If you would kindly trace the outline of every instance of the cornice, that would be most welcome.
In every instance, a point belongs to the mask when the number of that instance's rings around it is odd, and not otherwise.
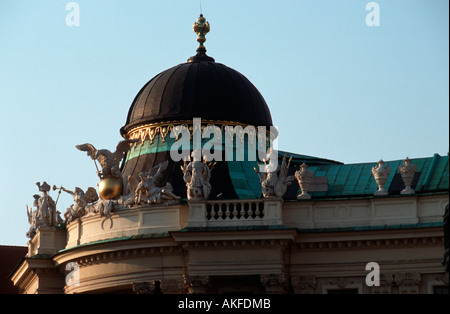
[[[432,235],[433,236],[411,237],[404,237],[380,239],[369,239],[337,240],[333,240],[331,237],[329,240],[311,241],[297,242],[293,245],[295,249],[336,249],[357,248],[361,248],[402,247],[424,245],[424,246],[433,245],[444,245],[444,236]]]
[[[164,241],[164,243],[159,242],[159,246],[155,244],[154,246],[148,244],[139,246],[134,243],[126,243],[115,247],[113,246],[104,246],[101,248],[93,246],[87,250],[82,249],[65,252],[55,257],[55,261],[59,265],[65,264],[69,262],[73,262],[77,263],[79,267],[107,262],[115,260],[131,258],[136,258],[162,254],[166,255],[173,254],[181,254],[182,252],[181,247],[175,244]]]

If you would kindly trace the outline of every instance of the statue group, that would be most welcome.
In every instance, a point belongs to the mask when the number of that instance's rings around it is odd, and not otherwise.
[[[128,208],[144,204],[153,205],[161,204],[165,205],[179,203],[181,197],[174,194],[172,184],[165,179],[164,173],[169,165],[169,160],[165,161],[153,167],[149,171],[141,172],[137,178],[123,178],[120,169],[120,163],[133,144],[139,140],[123,140],[118,143],[115,152],[104,149],[98,150],[90,143],[75,146],[78,150],[85,151],[94,161],[100,181],[98,185],[99,194],[94,187],[88,187],[85,191],[78,186],[71,190],[61,187],[53,186],[54,191],[59,190],[56,202],[49,195],[50,187],[47,182],[37,183],[41,195],[34,195],[33,205],[35,209],[27,207],[27,213],[30,226],[27,236],[31,238],[36,234],[36,230],[43,226],[56,226],[66,224],[85,216],[92,215],[109,216],[113,210],[120,208]],[[188,201],[201,201],[208,200],[211,190],[211,172],[216,163],[208,162],[199,150],[193,150],[190,161],[185,161],[181,168],[183,179],[186,185],[186,194]],[[295,178],[287,175],[290,159],[283,158],[281,165],[278,165],[275,171],[269,171],[266,164],[265,171],[257,172],[261,182],[262,194],[264,198],[281,197],[285,194],[287,187]],[[64,212],[64,220],[60,218],[60,213],[55,209],[61,192],[65,192],[72,196],[74,203]],[[269,157],[278,152],[269,151]],[[99,170],[96,162],[100,162],[101,170]]]
[[[134,200],[135,204],[147,203],[148,204],[159,204],[163,203],[167,204],[173,201],[178,201],[181,197],[177,196],[173,193],[173,189],[172,185],[168,182],[163,182],[163,172],[168,168],[169,160],[157,165],[147,172],[140,172],[139,177],[140,181],[135,189],[134,194]]]

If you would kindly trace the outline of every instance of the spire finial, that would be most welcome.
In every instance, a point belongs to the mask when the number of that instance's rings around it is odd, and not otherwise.
[[[193,26],[193,30],[198,36],[197,41],[198,41],[200,45],[198,47],[196,51],[197,55],[188,59],[188,62],[211,61],[214,62],[214,59],[206,55],[206,49],[204,45],[203,45],[206,40],[205,34],[206,35],[210,30],[210,25],[209,23],[203,15],[202,13],[201,13],[197,20],[194,22]]]
[[[210,26],[209,22],[207,22],[202,13],[200,15],[196,22],[194,22],[193,29],[194,31],[198,36],[197,40],[200,44],[199,48],[204,47],[203,44],[206,40],[205,36],[210,30]]]

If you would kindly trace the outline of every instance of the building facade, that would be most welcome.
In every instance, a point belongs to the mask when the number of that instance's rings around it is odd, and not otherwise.
[[[74,196],[74,204],[60,217],[50,193],[51,187],[45,182],[37,186],[42,195],[35,195],[35,210],[29,210],[30,231],[27,254],[9,277],[22,293],[196,293],[263,293],[288,294],[357,293],[361,294],[448,293],[448,274],[443,265],[445,246],[443,215],[449,201],[449,162],[446,156],[352,164],[345,164],[327,159],[271,150],[273,139],[280,135],[274,130],[269,108],[261,94],[245,76],[209,57],[203,44],[210,25],[201,15],[194,25],[199,44],[197,54],[183,63],[160,73],[143,86],[132,103],[124,126],[120,129],[124,140],[117,145],[116,151],[98,150],[91,144],[77,145],[78,149],[99,163],[99,188],[69,190],[53,187]],[[251,159],[263,152],[266,158]]]

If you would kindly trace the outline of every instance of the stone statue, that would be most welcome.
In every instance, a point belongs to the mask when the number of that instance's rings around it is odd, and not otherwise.
[[[27,212],[28,220],[30,224],[30,228],[26,235],[32,238],[35,234],[37,229],[43,226],[48,227],[55,226],[63,222],[59,215],[60,213],[56,209],[56,204],[54,200],[49,196],[50,186],[45,182],[42,183],[38,182],[36,184],[40,192],[42,192],[42,196],[36,195],[32,196],[34,197],[33,207],[34,205],[36,208],[35,212],[27,206]]]
[[[34,211],[33,208],[29,208],[27,204],[26,206],[27,210],[28,221],[30,225],[29,231],[26,233],[26,237],[33,238],[36,233],[37,225],[37,219],[38,205],[38,201],[40,197],[40,196],[36,194],[32,197],[34,197],[33,206],[37,208]]]
[[[123,180],[120,169],[120,163],[121,161],[129,150],[132,143],[135,143],[141,139],[134,139],[132,140],[124,140],[119,142],[114,153],[106,149],[98,150],[92,145],[88,143],[76,146],[76,148],[82,151],[86,151],[88,156],[89,156],[93,159],[96,166],[97,167],[96,160],[100,163],[102,170],[100,171],[96,168],[101,181],[99,185],[99,193],[102,200],[115,200],[119,199],[123,192]]]
[[[42,196],[38,200],[38,206],[37,217],[39,221],[43,224],[50,226],[54,226],[56,223],[56,204],[54,200],[50,197],[48,193],[50,190],[50,186],[45,182],[41,185],[39,181],[36,184],[41,192],[42,192]]]
[[[171,183],[162,183],[162,173],[168,168],[169,161],[166,161],[153,167],[150,171],[146,172],[141,172],[139,175],[140,181],[135,191],[135,203],[139,204],[142,202],[152,204],[168,203],[171,201],[175,201],[180,199],[180,197],[173,194],[173,189]]]
[[[187,196],[188,200],[207,200],[209,196],[211,189],[210,179],[211,177],[211,170],[206,163],[206,159],[203,161],[201,161],[201,153],[199,149],[197,149],[192,152],[193,161],[184,164],[181,168],[183,172],[183,178],[186,184],[187,188]]]
[[[124,156],[130,148],[130,144],[137,142],[140,139],[134,139],[132,140],[123,140],[119,142],[114,153],[106,149],[97,150],[93,145],[88,143],[76,146],[77,149],[87,152],[87,155],[91,157],[94,161],[96,160],[101,164],[102,170],[97,172],[101,180],[112,177],[115,178],[121,178],[120,163]]]
[[[74,191],[67,190],[63,187],[58,188],[73,196],[74,202],[66,211],[64,215],[66,224],[72,221],[85,215],[86,213],[86,208],[88,205],[98,201],[99,197],[96,191],[93,187],[89,187],[85,193],[81,188],[75,187]],[[55,191],[57,188],[55,185],[53,188]]]
[[[271,165],[265,163],[265,172],[259,172],[259,170],[255,168],[256,173],[258,174],[261,182],[262,189],[262,193],[264,198],[277,197],[282,197],[286,192],[288,187],[296,177],[287,175],[290,163],[292,156],[287,163],[284,155],[281,165],[279,165],[275,171],[269,171]],[[268,156],[274,158],[277,153],[269,148]]]

